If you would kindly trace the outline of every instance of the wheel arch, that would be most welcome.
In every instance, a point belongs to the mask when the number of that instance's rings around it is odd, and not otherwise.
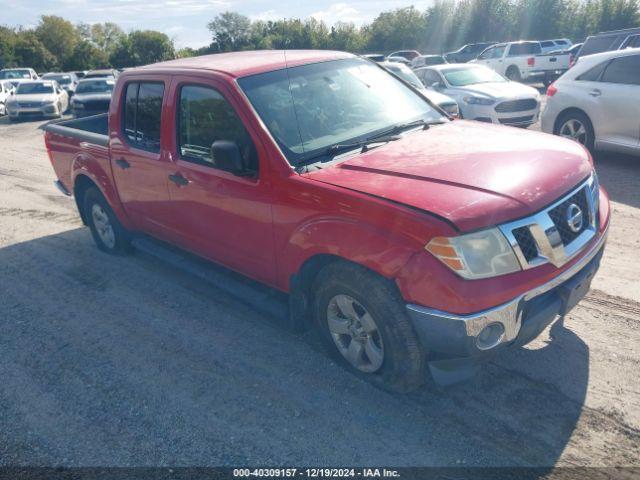
[[[554,121],[553,129],[553,133],[557,135],[558,133],[560,121],[565,115],[572,113],[578,113],[583,115],[587,118],[594,133],[595,138],[595,130],[593,122],[587,112],[579,107],[572,106],[564,109],[559,112],[556,117]]]

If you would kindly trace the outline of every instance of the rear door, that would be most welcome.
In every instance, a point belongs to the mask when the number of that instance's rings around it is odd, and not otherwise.
[[[173,227],[180,233],[182,246],[259,280],[271,283],[275,280],[275,262],[271,208],[271,188],[266,154],[255,132],[247,127],[248,119],[241,102],[223,81],[217,81],[210,76],[202,77],[174,77],[171,89],[171,100],[175,107],[175,133],[171,136],[169,149],[172,157],[169,187],[172,204]],[[212,144],[217,141],[230,142],[238,147],[244,166],[243,173],[227,171],[212,155]]]
[[[127,81],[116,92],[120,97],[120,103],[110,123],[110,149],[112,169],[120,199],[127,214],[142,230],[160,237],[170,239],[167,178],[167,156],[162,147],[161,131],[164,123],[163,114],[166,94],[169,88],[169,81],[167,77],[154,75]]]
[[[617,57],[611,60],[602,74],[599,84],[589,93],[596,97],[601,109],[601,118],[597,125],[599,142],[610,147],[620,147],[625,150],[637,149],[640,139],[640,54]]]

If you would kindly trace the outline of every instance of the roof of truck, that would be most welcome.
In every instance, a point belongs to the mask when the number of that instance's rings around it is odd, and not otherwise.
[[[239,77],[261,73],[299,65],[355,57],[354,55],[344,52],[324,50],[260,50],[256,51],[248,51],[224,53],[195,57],[183,58],[144,66],[130,71],[143,70],[213,70],[225,73],[234,77]]]

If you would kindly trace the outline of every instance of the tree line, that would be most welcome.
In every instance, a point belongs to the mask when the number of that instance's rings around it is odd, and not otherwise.
[[[39,71],[62,70],[77,70],[104,67],[125,68],[174,58],[238,50],[261,49],[333,49],[362,53],[366,52],[387,53],[399,49],[416,49],[426,53],[441,53],[471,42],[528,39],[569,38],[575,42],[597,32],[640,26],[640,0],[436,0],[434,4],[425,10],[408,7],[382,12],[370,23],[362,26],[341,22],[331,26],[314,18],[265,21],[255,20],[236,12],[225,12],[216,16],[207,26],[212,36],[211,44],[198,49],[186,48],[177,50],[172,40],[164,33],[150,30],[125,32],[115,23],[74,24],[58,16],[42,16],[38,25],[32,29],[0,27],[0,66],[30,66]]]

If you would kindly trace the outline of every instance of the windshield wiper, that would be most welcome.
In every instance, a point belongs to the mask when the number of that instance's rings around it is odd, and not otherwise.
[[[374,138],[368,138],[363,141],[348,143],[340,143],[332,145],[322,150],[318,153],[302,160],[297,166],[303,166],[311,164],[319,158],[327,157],[327,159],[331,159],[341,153],[353,150],[360,149],[360,152],[363,153],[369,150],[372,144],[381,144],[397,140],[401,137],[393,135],[381,135]]]
[[[402,124],[399,124],[392,127],[379,133],[367,138],[367,140],[371,140],[386,136],[399,134],[407,130],[415,128],[422,126],[423,130],[427,130],[431,125],[445,123],[441,121],[434,121],[428,122],[423,119],[418,120]]]

